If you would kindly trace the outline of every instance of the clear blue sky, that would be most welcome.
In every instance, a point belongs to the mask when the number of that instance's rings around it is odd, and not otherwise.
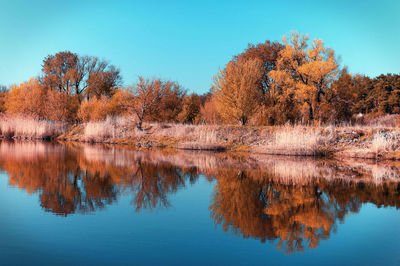
[[[242,51],[250,43],[258,43],[267,40],[281,40],[281,36],[293,30],[309,34],[311,38],[321,38],[340,55],[342,64],[348,65],[351,72],[375,76],[381,73],[400,73],[400,1],[277,1],[102,1],[36,1],[0,0],[0,84],[8,85],[14,83],[18,83],[40,74],[42,61],[45,56],[64,50],[68,50],[84,55],[94,55],[108,60],[121,69],[125,85],[133,83],[139,74],[146,76],[154,76],[175,80],[191,91],[202,93],[209,89],[213,75],[230,60],[232,56]]]

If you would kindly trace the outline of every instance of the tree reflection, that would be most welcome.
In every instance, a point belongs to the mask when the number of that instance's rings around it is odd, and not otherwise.
[[[192,183],[196,181],[198,177],[195,169],[181,169],[169,163],[155,163],[142,156],[125,156],[123,164],[108,160],[107,156],[101,157],[103,151],[100,149],[95,160],[86,157],[85,150],[79,147],[68,147],[60,145],[51,145],[40,143],[30,143],[29,145],[17,143],[1,143],[0,168],[7,172],[10,185],[23,189],[30,193],[38,192],[41,205],[45,210],[61,215],[92,212],[116,201],[120,194],[127,190],[132,191],[134,196],[133,203],[137,211],[154,208],[170,206],[168,195],[174,193],[180,188],[186,187],[187,179]],[[5,156],[5,154],[12,154],[12,156]]]
[[[179,168],[169,163],[161,163],[157,164],[146,162],[141,159],[137,163],[137,169],[132,177],[132,189],[135,193],[134,202],[137,212],[141,209],[152,209],[158,207],[169,207],[170,205],[167,196],[170,194],[175,193],[180,188],[185,187],[186,180],[189,176],[192,182],[199,177],[190,172],[184,172]]]
[[[39,195],[40,204],[46,211],[65,216],[75,213],[86,213],[98,210],[116,201],[123,193],[128,194],[136,211],[145,209],[166,208],[172,205],[169,200],[170,196],[191,184],[195,184],[201,174],[207,179],[216,181],[209,209],[211,218],[226,231],[231,231],[246,238],[254,238],[263,242],[272,241],[277,242],[277,248],[283,250],[287,253],[300,252],[307,248],[319,247],[321,240],[327,240],[336,229],[338,222],[343,222],[346,215],[358,212],[364,203],[372,203],[379,207],[384,206],[400,207],[400,167],[396,165],[382,165],[352,162],[352,164],[341,162],[301,160],[283,158],[257,157],[246,155],[219,153],[185,153],[173,151],[144,152],[111,147],[84,145],[66,145],[35,142],[0,142],[0,169],[7,173],[11,185]]]
[[[393,206],[400,207],[399,183],[394,181],[384,182],[379,185],[361,182],[339,180],[329,181],[317,176],[311,180],[286,183],[273,176],[269,176],[266,172],[254,171],[241,171],[231,169],[218,171],[216,184],[210,208],[211,216],[217,224],[221,224],[226,232],[230,230],[243,236],[259,239],[263,242],[267,240],[278,240],[277,248],[282,249],[289,254],[294,252],[303,251],[305,247],[312,248],[318,247],[321,240],[328,239],[335,230],[337,221],[343,221],[346,214],[358,212],[362,204],[369,202],[381,206]]]

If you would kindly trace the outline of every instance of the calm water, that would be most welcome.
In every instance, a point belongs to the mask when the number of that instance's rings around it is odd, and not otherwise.
[[[400,166],[394,163],[378,164],[371,162],[339,162],[277,157],[185,152],[142,152],[103,146],[22,142],[0,142],[0,265],[132,265],[168,265],[187,264],[210,265],[225,264],[258,265],[400,265],[400,182]]]

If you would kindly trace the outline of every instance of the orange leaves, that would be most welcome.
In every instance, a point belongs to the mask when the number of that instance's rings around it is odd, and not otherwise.
[[[111,99],[103,95],[101,98],[92,98],[90,101],[86,100],[81,103],[78,113],[78,118],[81,120],[86,122],[91,121],[98,121],[105,120],[109,116],[116,116],[125,114],[132,100],[132,95],[127,91],[118,89]]]
[[[19,85],[15,85],[11,88],[10,92],[7,93],[5,101],[5,107],[8,113],[15,114],[23,114],[35,117],[42,118],[46,116],[45,101],[47,94],[46,89],[38,83],[38,80],[31,78],[30,80]]]
[[[281,51],[277,60],[277,65],[276,70],[272,70],[270,74],[274,82],[274,88],[273,93],[279,95],[274,95],[275,98],[287,101],[281,97],[289,96],[296,101],[301,112],[301,121],[304,123],[321,120],[320,107],[324,102],[332,84],[337,77],[339,68],[332,49],[325,48],[322,40],[315,40],[310,47],[308,43],[308,36],[303,35],[293,32],[289,41],[284,37],[285,48]],[[308,111],[304,110],[309,107]]]
[[[20,114],[38,118],[45,118],[57,121],[72,121],[76,120],[76,114],[79,104],[77,98],[72,95],[68,95],[62,92],[48,90],[35,79],[31,78],[29,81],[13,86],[7,94],[5,103],[6,111],[11,114]]]
[[[139,120],[138,127],[140,130],[143,122],[143,121],[149,119],[155,121],[166,121],[170,122],[176,120],[178,115],[182,109],[182,98],[185,94],[185,92],[178,83],[170,81],[164,81],[160,79],[147,79],[139,75],[139,80],[137,84],[131,88],[131,90],[133,97],[133,101],[128,110],[130,113],[136,115]]]
[[[257,59],[252,59],[248,60],[240,60],[236,62],[232,61],[227,64],[226,68],[214,77],[213,91],[213,97],[215,97],[216,108],[221,116],[228,122],[239,122],[243,125],[247,123],[249,119],[256,111],[261,101],[261,92],[259,89],[259,84],[264,74],[264,70],[261,61]]]
[[[43,63],[42,71],[44,75],[41,79],[41,83],[49,89],[59,91],[71,95],[77,95],[80,102],[85,95],[86,98],[97,97],[101,97],[102,95],[111,96],[115,88],[119,86],[121,81],[121,77],[117,68],[105,61],[92,56],[80,56],[77,54],[66,51],[46,57]]]

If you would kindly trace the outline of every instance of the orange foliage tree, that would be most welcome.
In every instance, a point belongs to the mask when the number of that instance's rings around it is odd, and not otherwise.
[[[125,115],[132,99],[132,95],[129,91],[118,89],[112,97],[103,96],[100,98],[93,98],[89,100],[84,100],[81,104],[78,113],[78,118],[81,120],[86,122],[91,121],[98,121],[105,120],[109,116],[114,116]]]
[[[176,82],[166,81],[159,79],[147,79],[139,75],[139,80],[137,84],[131,88],[133,100],[128,109],[130,113],[136,115],[138,119],[138,128],[142,129],[143,120],[163,121],[175,120],[181,109],[180,107],[176,109],[175,103],[176,101],[181,102],[182,93],[180,87]]]
[[[31,78],[29,81],[21,83],[20,85],[16,85],[12,86],[10,91],[7,94],[5,100],[5,108],[7,113],[14,114],[21,114],[28,115],[33,117],[42,118],[46,118],[47,111],[46,106],[47,91],[45,87],[40,84],[37,79]]]
[[[8,87],[3,85],[0,85],[0,113],[2,113],[6,111],[5,104],[5,99],[8,91]]]
[[[251,59],[249,60],[244,60],[232,61],[227,64],[226,68],[214,77],[214,82],[212,86],[213,90],[213,96],[215,99],[216,108],[223,119],[227,122],[238,122],[242,125],[246,124],[251,116],[256,112],[260,105],[262,97],[262,93],[259,89],[261,79],[264,73],[262,62],[257,59]]]
[[[204,104],[200,107],[200,111],[198,121],[198,123],[213,124],[219,124],[223,122],[223,120],[217,110],[214,97],[210,96],[206,96],[207,99],[206,99]]]
[[[50,55],[44,59],[42,70],[43,74],[40,80],[43,85],[50,89],[59,91],[70,95],[75,94],[80,102],[85,96],[87,100],[93,97],[100,97],[103,95],[111,96],[115,88],[119,87],[121,80],[120,71],[114,66],[105,61],[92,56],[80,56],[65,50],[54,55]]]
[[[315,39],[310,46],[308,36],[293,32],[288,40],[284,35],[283,41],[285,45],[284,49],[280,51],[277,61],[276,69],[271,71],[270,75],[274,83],[271,91],[273,98],[280,102],[288,101],[292,104],[294,99],[298,105],[301,113],[301,121],[304,123],[312,121],[321,121],[322,115],[321,106],[326,103],[326,96],[330,89],[333,82],[337,79],[339,67],[336,61],[335,55],[332,49],[324,47],[324,43],[320,40]]]
[[[200,112],[200,110],[202,102],[201,96],[200,96],[196,94],[192,94],[184,98],[182,110],[178,117],[178,120],[182,123],[187,123],[192,124],[197,123]]]

